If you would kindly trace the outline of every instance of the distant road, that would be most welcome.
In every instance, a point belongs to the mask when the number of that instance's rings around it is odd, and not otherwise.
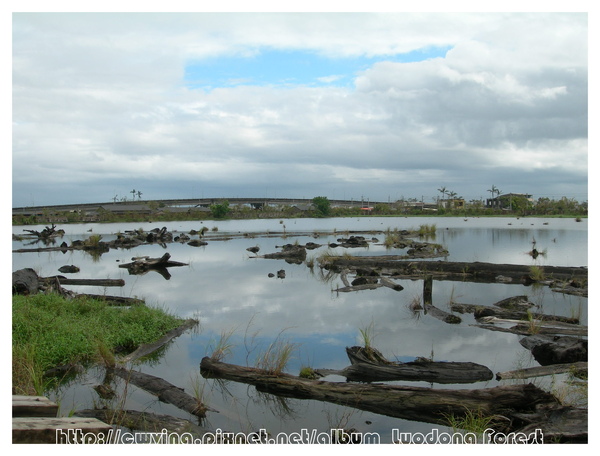
[[[208,206],[225,200],[229,201],[230,205],[247,204],[257,207],[261,207],[267,205],[304,205],[312,203],[312,199],[265,198],[195,198],[193,199],[169,199],[144,201],[143,200],[120,202],[88,203],[57,205],[14,207],[13,214],[19,214],[41,212],[45,210],[59,212],[81,210],[92,210],[102,206],[119,206],[146,205],[151,202],[156,202],[165,206]],[[378,203],[374,202],[353,200],[329,200],[332,206],[363,207],[371,206]]]

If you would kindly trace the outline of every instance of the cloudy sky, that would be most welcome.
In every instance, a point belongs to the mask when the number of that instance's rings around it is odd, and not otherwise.
[[[529,193],[536,197],[588,199],[588,16],[583,13],[397,13],[14,13],[12,17],[12,206],[111,201],[115,197],[132,199],[132,189],[142,192],[141,199],[221,197],[292,197],[394,201],[401,198],[434,199],[442,186],[469,200],[489,197],[492,184],[505,193]]]

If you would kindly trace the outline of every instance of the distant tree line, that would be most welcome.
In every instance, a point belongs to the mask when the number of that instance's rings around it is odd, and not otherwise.
[[[156,201],[149,201],[147,205],[151,213],[134,211],[116,214],[100,208],[95,214],[84,214],[77,212],[51,212],[46,209],[41,215],[33,216],[13,215],[13,225],[25,225],[49,223],[114,222],[158,222],[200,220],[272,218],[375,216],[404,216],[408,215],[419,216],[491,216],[506,215],[529,216],[588,216],[588,203],[564,197],[557,200],[543,197],[533,202],[524,197],[512,195],[500,208],[487,208],[482,200],[472,200],[459,207],[455,207],[451,204],[446,206],[433,203],[428,205],[420,204],[416,198],[388,203],[377,203],[370,207],[333,207],[328,197],[320,196],[313,198],[311,207],[305,208],[282,205],[257,208],[241,205],[231,206],[226,199],[209,206],[209,210],[191,207],[186,211],[171,211],[161,203]]]

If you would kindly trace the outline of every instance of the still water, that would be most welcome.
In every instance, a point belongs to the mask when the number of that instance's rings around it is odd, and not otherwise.
[[[277,252],[282,244],[315,242],[325,246],[308,252],[308,259],[317,257],[340,237],[347,237],[346,231],[384,231],[388,229],[416,229],[422,224],[436,224],[435,242],[443,245],[450,252],[444,260],[562,266],[588,266],[587,219],[493,218],[360,218],[353,218],[183,222],[166,223],[167,230],[183,234],[207,226],[206,247],[193,247],[178,243],[146,245],[129,250],[112,250],[95,259],[83,251],[57,252],[13,253],[13,270],[32,267],[42,276],[56,275],[61,265],[77,265],[81,271],[68,277],[125,279],[123,288],[65,287],[78,292],[145,298],[147,304],[161,307],[182,318],[199,318],[201,327],[176,339],[158,363],[139,365],[137,369],[163,378],[193,395],[195,390],[203,390],[203,401],[220,413],[209,413],[204,427],[246,433],[265,429],[271,434],[295,432],[305,429],[324,432],[333,427],[355,428],[358,432],[378,432],[382,442],[390,441],[393,428],[405,432],[425,432],[441,426],[398,419],[315,401],[278,398],[257,392],[252,386],[202,379],[199,370],[199,361],[213,351],[221,334],[231,334],[232,353],[224,360],[229,363],[253,366],[257,355],[278,337],[298,347],[285,372],[297,375],[301,367],[340,369],[349,364],[344,347],[360,344],[359,331],[372,324],[375,330],[374,344],[389,360],[410,361],[417,357],[432,357],[437,361],[472,361],[489,367],[494,373],[538,365],[518,342],[520,336],[474,328],[472,316],[462,314],[463,324],[449,325],[428,316],[415,317],[407,305],[422,296],[422,280],[397,281],[405,288],[399,292],[386,288],[349,293],[336,293],[336,288],[344,286],[338,276],[326,281],[316,265],[312,270],[305,264],[293,265],[281,260],[253,258],[247,247],[260,246],[260,254]],[[526,295],[547,314],[580,315],[582,324],[587,325],[587,299],[552,292],[548,287],[528,287],[517,284],[481,284],[434,281],[433,304],[447,311],[449,301],[487,306],[510,296]],[[103,373],[91,368],[78,382],[49,395],[60,401],[62,412],[93,407],[101,402],[92,387],[101,382]],[[156,224],[64,224],[65,236],[58,244],[100,233],[106,242],[125,230],[161,228]],[[153,270],[144,275],[131,275],[117,265],[129,262],[135,256],[159,257],[168,252],[173,260],[189,266],[170,268],[168,281]],[[189,418],[193,417],[141,390],[128,385],[126,408]],[[348,249],[352,255],[387,255],[404,253],[373,243],[367,248]],[[434,388],[485,388],[507,383],[494,380],[474,384],[450,386],[416,382],[401,383]],[[529,255],[534,239],[541,254],[535,260]],[[40,230],[44,227],[13,227],[13,234],[23,234],[23,228]],[[286,272],[284,280],[268,276],[282,269]],[[229,240],[211,240],[230,234],[246,234]],[[13,241],[13,249],[27,247],[27,241]],[[282,233],[286,236],[262,237],[264,232]],[[535,381],[550,389],[552,379]],[[385,234],[365,235],[377,237],[382,244]],[[344,377],[329,377],[333,381],[345,381]],[[316,232],[336,233],[315,237]]]

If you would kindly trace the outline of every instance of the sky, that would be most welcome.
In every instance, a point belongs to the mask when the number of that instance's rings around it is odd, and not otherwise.
[[[232,198],[236,197],[360,199],[385,202],[413,198],[427,202],[442,196],[442,188],[468,200],[490,198],[492,185],[506,193],[526,193],[539,197],[588,199],[588,17],[587,13],[487,13],[337,12],[113,13],[24,12],[12,14],[12,207],[104,202],[122,198],[149,200],[177,198]]]

